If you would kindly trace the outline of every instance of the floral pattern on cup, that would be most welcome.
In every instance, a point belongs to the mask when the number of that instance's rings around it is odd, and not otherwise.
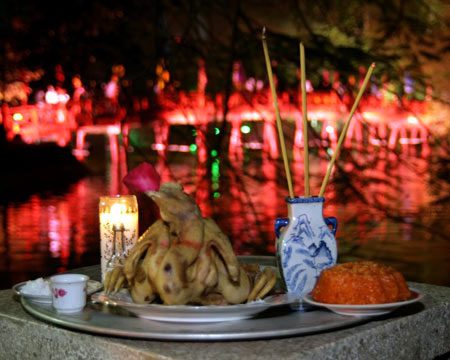
[[[89,277],[83,274],[58,274],[50,277],[50,282],[52,290],[52,307],[59,313],[68,314],[82,311],[86,304],[86,288]]]
[[[55,288],[53,294],[55,298],[64,297],[67,293],[67,291],[63,289],[61,289]]]

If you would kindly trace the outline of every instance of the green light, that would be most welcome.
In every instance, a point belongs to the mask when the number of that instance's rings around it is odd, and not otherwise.
[[[219,189],[220,169],[219,161],[218,159],[214,159],[211,165],[211,184],[212,190],[217,190]],[[220,196],[221,195],[217,191],[213,193],[213,197],[216,198]]]
[[[222,195],[218,192],[214,192],[213,195],[214,198],[218,198]]]
[[[192,130],[192,134],[195,138],[197,135],[197,130],[195,129]]]
[[[189,147],[190,152],[192,152],[192,153],[197,151],[197,145],[195,144],[191,144]]]
[[[215,136],[216,135],[220,134],[220,129],[216,127],[214,129]]]
[[[220,170],[219,163],[215,161],[214,161],[211,166],[211,173],[213,181],[215,180],[213,179],[218,179],[220,175]]]
[[[130,132],[129,135],[129,142],[134,145],[138,147],[142,147],[143,146],[143,142],[141,138],[137,132]]]
[[[242,125],[244,126],[241,126],[241,131],[243,134],[247,134],[250,133],[251,129],[250,126],[246,125]]]
[[[217,150],[211,150],[211,155],[212,157],[216,157],[218,153]]]

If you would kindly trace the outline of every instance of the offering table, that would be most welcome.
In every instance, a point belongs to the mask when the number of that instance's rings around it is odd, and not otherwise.
[[[418,283],[409,284],[426,295],[421,302],[397,310],[389,315],[373,318],[366,322],[345,328],[307,335],[272,339],[213,342],[191,342],[144,340],[105,336],[71,330],[43,322],[28,314],[14,297],[12,289],[0,291],[0,358],[9,359],[181,359],[314,359],[431,359],[450,352],[450,288]],[[99,266],[80,268],[73,272],[88,274],[91,279],[99,280],[100,274]]]

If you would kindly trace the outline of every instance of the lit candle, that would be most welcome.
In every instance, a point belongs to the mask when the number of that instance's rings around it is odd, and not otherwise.
[[[137,200],[134,195],[119,195],[115,196],[106,196],[100,197],[99,208],[100,231],[101,247],[101,272],[103,281],[109,266],[114,265],[114,262],[119,263],[127,256],[130,249],[137,242],[138,236],[138,209]]]

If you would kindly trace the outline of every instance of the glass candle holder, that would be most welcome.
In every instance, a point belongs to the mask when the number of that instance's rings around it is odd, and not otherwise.
[[[102,281],[104,280],[106,273],[116,266],[122,266],[124,261],[127,256],[130,249],[136,244],[138,237],[138,205],[136,196],[132,195],[118,195],[114,196],[104,196],[100,197],[99,206],[99,213],[101,248],[101,269]]]

